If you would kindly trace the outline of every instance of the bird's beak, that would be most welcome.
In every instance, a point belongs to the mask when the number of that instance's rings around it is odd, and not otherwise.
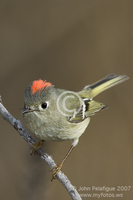
[[[32,108],[24,106],[22,113],[23,114],[31,112],[37,111],[37,109]]]
[[[28,108],[24,108],[22,112],[22,114],[29,113],[29,112],[33,112],[35,110]]]

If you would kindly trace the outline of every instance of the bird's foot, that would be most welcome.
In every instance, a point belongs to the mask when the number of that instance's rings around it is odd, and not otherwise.
[[[37,149],[43,146],[43,144],[44,140],[40,140],[42,141],[36,142],[31,146],[31,151],[30,155],[32,155],[34,153],[35,154]]]
[[[57,178],[55,177],[61,169],[63,165],[63,162],[62,162],[58,165],[53,167],[50,171],[53,171],[52,177],[51,181],[54,181],[52,180]]]

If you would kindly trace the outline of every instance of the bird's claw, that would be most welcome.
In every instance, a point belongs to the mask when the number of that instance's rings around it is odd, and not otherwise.
[[[43,144],[44,140],[40,140],[42,141],[36,142],[31,146],[31,151],[30,155],[35,154],[37,149],[43,146]]]
[[[63,165],[63,163],[58,164],[60,165],[55,166],[49,170],[52,171],[53,171],[52,177],[51,181],[54,181],[52,180],[57,178],[55,177],[61,169]]]

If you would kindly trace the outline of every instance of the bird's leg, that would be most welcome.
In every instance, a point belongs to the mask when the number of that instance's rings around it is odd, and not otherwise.
[[[53,167],[50,171],[53,171],[51,182],[54,178],[55,180],[55,177],[57,174],[61,169],[64,163],[72,151],[74,147],[72,144],[69,150],[63,160],[59,165]]]
[[[40,140],[39,142],[35,142],[31,147],[31,151],[30,155],[32,155],[34,153],[35,154],[37,149],[43,146],[43,144],[44,140]]]

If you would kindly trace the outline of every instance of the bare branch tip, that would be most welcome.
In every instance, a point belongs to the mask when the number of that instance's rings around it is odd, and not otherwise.
[[[0,103],[2,103],[2,99],[0,94]]]

